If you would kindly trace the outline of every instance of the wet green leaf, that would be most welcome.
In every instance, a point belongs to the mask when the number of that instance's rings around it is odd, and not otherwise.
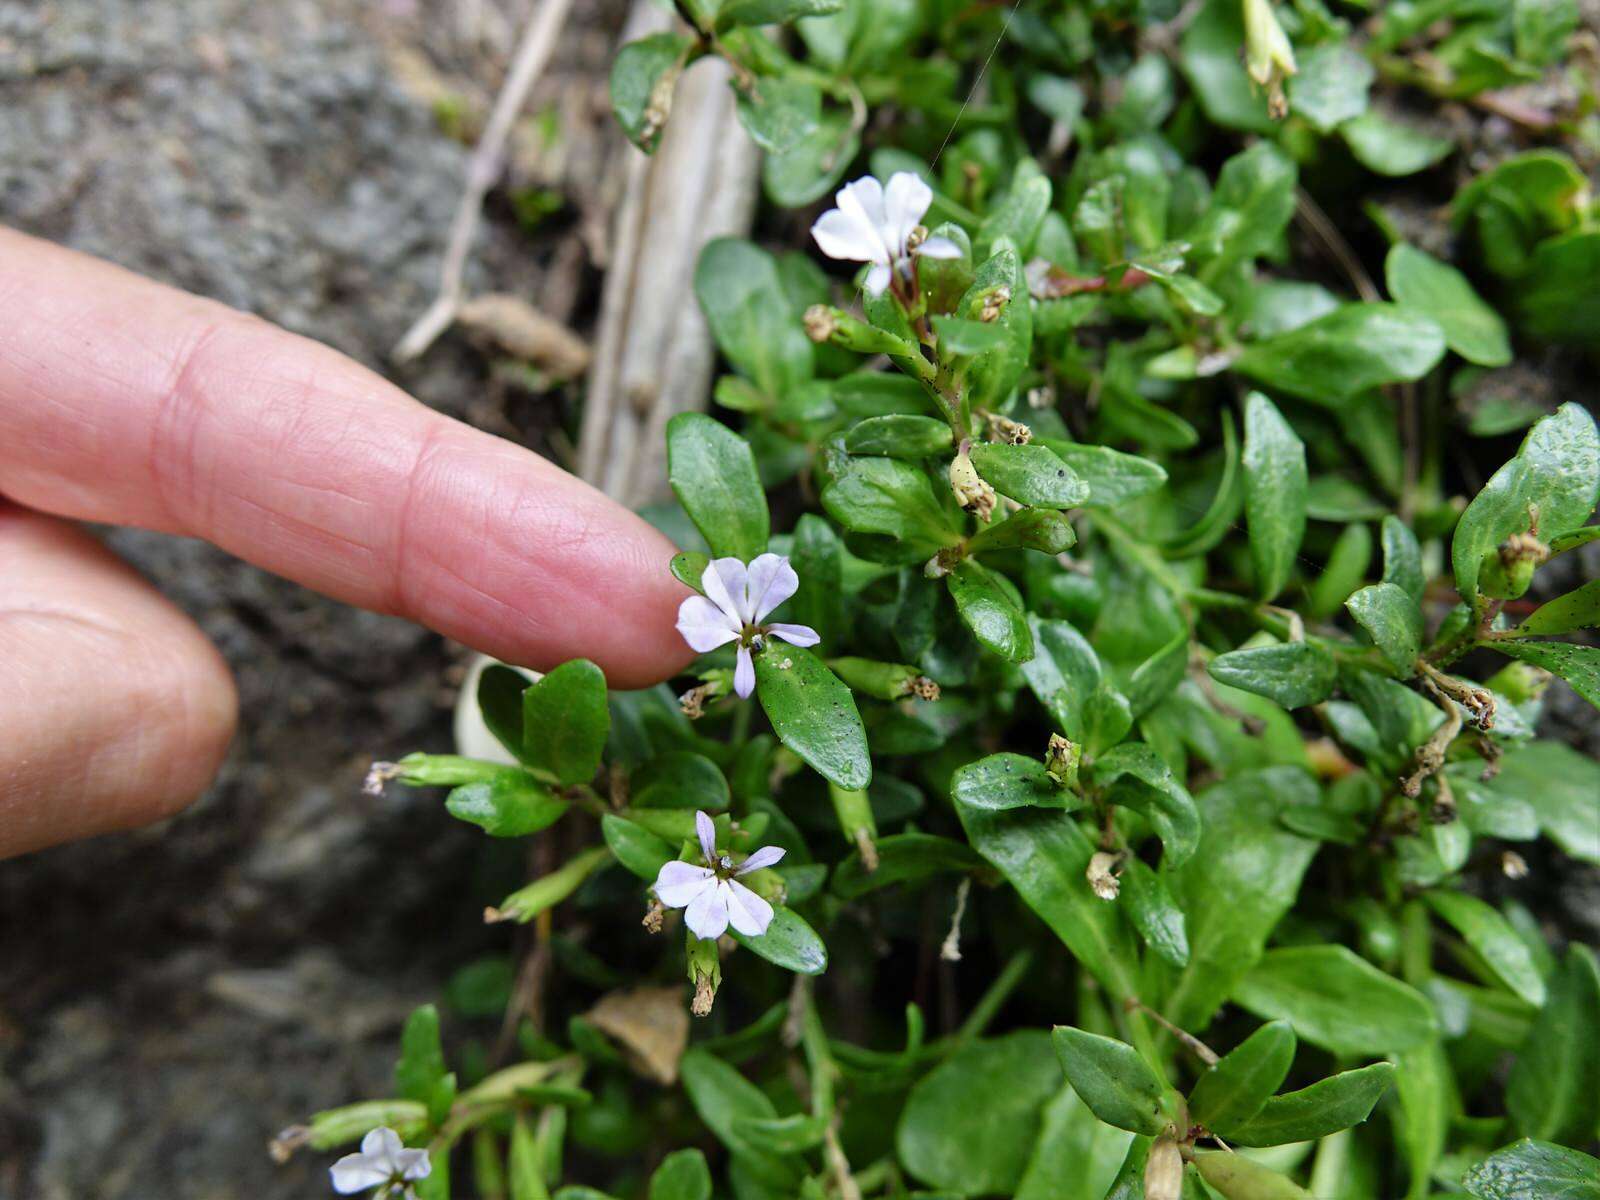
[[[1138,1133],[1157,1134],[1172,1120],[1164,1103],[1166,1087],[1134,1047],[1117,1040],[1067,1026],[1056,1026],[1051,1034],[1055,1049],[1068,1080],[1094,1114],[1108,1124]]]
[[[754,656],[758,697],[780,740],[823,776],[845,789],[865,789],[872,779],[872,766],[862,721],[850,689],[808,650],[775,641],[762,653]]]
[[[1254,1117],[1232,1130],[1231,1141],[1235,1144],[1250,1147],[1273,1146],[1316,1139],[1363,1122],[1395,1078],[1395,1066],[1387,1061],[1359,1069],[1342,1072],[1298,1091],[1272,1097]]]
[[[747,442],[725,426],[702,413],[682,413],[669,420],[667,431],[669,480],[676,495],[716,557],[731,556],[747,562],[766,551],[769,532],[769,519],[765,494],[756,471],[754,458]]]
[[[1251,555],[1259,595],[1270,601],[1282,591],[1290,576],[1304,531],[1306,518],[1307,475],[1303,443],[1269,400],[1259,393],[1252,393],[1246,400],[1243,464],[1245,501]]]
[[[1426,998],[1409,986],[1377,969],[1342,945],[1326,944],[1270,950],[1240,979],[1231,996],[1238,1004],[1265,1019],[1287,1019],[1301,1039],[1341,1055],[1377,1055],[1407,1049],[1431,1038],[1437,1032],[1432,1008]]]
[[[1264,1025],[1202,1074],[1189,1096],[1189,1108],[1193,1120],[1212,1130],[1225,1134],[1246,1123],[1258,1114],[1284,1081],[1294,1058],[1296,1040],[1290,1025],[1284,1021],[1274,1021]]]

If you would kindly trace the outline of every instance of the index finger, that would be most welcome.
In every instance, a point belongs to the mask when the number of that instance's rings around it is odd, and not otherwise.
[[[666,570],[673,545],[639,518],[533,453],[431,411],[374,373],[325,346],[74,252],[0,229],[0,494],[49,513],[202,537],[240,557],[354,605],[411,618],[497,658],[541,668],[578,655],[599,662],[614,686],[637,688],[680,670],[691,655],[673,628],[676,603],[687,593]]]

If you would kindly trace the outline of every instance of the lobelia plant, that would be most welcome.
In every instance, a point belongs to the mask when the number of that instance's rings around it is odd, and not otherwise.
[[[448,997],[464,1026],[507,1009],[519,1060],[470,1040],[449,1072],[432,1005],[406,1024],[394,1096],[320,1114],[276,1147],[363,1145],[333,1175],[398,1195],[651,1200],[1002,1196],[1026,1200],[1331,1200],[1466,1193],[1487,1200],[1600,1195],[1600,966],[1551,901],[1559,876],[1600,865],[1600,765],[1537,731],[1552,676],[1600,707],[1600,580],[1534,604],[1552,562],[1599,538],[1600,433],[1583,402],[1540,403],[1537,369],[1600,351],[1600,215],[1579,165],[1600,144],[1593,71],[1565,55],[1579,23],[1573,0],[1407,3],[1130,0],[679,0],[682,28],[624,46],[611,79],[617,119],[647,152],[667,122],[676,79],[699,57],[724,58],[775,209],[804,208],[812,247],[775,254],[739,239],[708,245],[692,286],[728,367],[714,394],[739,426],[690,412],[667,426],[672,505],[650,513],[686,549],[663,567],[690,589],[677,625],[699,658],[686,691],[612,692],[594,663],[571,661],[536,679],[491,666],[476,696],[510,763],[420,753],[375,767],[370,786],[449,787],[445,810],[499,838],[536,838],[537,877],[485,913],[533,927],[532,972],[492,959],[463,968]],[[1552,144],[1512,155],[1483,149],[1430,108],[1463,100]],[[1474,466],[1525,427],[1520,447],[1478,489]],[[1399,177],[1447,218],[1436,223],[1386,181]],[[1546,109],[1507,89],[1544,78]],[[821,268],[860,263],[854,290]]]

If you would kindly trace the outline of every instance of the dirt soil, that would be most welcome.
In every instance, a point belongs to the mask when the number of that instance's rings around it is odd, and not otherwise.
[[[486,856],[484,838],[444,816],[435,794],[360,795],[367,761],[449,744],[449,672],[462,653],[421,628],[333,604],[197,542],[116,530],[107,540],[203,625],[235,668],[242,727],[217,786],[187,814],[159,828],[42,853],[0,866],[0,1200],[260,1200],[328,1194],[325,1154],[275,1167],[265,1150],[272,1133],[320,1108],[387,1092],[399,1020],[464,961],[509,939],[480,925],[469,880],[491,889],[507,864]],[[0,0],[0,220],[261,315],[376,366],[429,299],[468,154],[458,134],[482,119],[529,3],[458,0]],[[627,7],[623,0],[584,0],[532,102],[506,187],[491,204],[469,285],[539,297],[545,310],[582,323],[594,307],[597,198],[614,145],[604,101],[605,68]],[[568,416],[559,393],[505,378],[477,348],[450,334],[415,369],[389,375],[427,404],[550,452]],[[530,232],[519,226],[506,195],[516,189],[567,203]],[[540,147],[538,129],[564,133]]]

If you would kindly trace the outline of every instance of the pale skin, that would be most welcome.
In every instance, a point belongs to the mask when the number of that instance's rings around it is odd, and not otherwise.
[[[433,412],[379,376],[331,349],[225,307],[36,239],[0,228],[0,857],[154,821],[178,811],[203,791],[221,763],[237,721],[237,696],[224,661],[190,620],[74,522],[104,522],[203,538],[239,557],[346,603],[406,618],[509,662],[539,668],[582,655],[598,662],[614,687],[641,687],[676,673],[693,655],[673,627],[685,591],[665,569],[674,547],[644,522],[534,453]]]

